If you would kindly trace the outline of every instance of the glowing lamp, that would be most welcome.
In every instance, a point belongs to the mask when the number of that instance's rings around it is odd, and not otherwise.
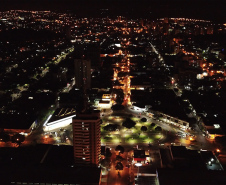
[[[135,166],[139,167],[143,165],[141,163],[137,163],[136,162]]]

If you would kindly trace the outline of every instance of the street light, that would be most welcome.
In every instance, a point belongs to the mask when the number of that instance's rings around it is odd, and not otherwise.
[[[134,165],[138,167],[137,179],[139,176],[139,167],[143,165],[141,163],[137,163]]]

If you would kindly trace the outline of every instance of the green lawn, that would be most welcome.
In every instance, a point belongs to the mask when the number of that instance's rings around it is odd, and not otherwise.
[[[132,144],[133,143],[149,143],[149,142],[151,143],[161,138],[162,135],[160,134],[147,135],[146,133],[142,133],[139,135],[127,135],[125,138],[125,142],[128,143]]]

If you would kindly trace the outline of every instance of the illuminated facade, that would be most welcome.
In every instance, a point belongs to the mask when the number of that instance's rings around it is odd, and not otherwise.
[[[59,108],[55,110],[54,114],[49,116],[43,125],[43,130],[46,131],[51,131],[60,128],[65,127],[71,124],[72,123],[71,121],[72,117],[74,117],[76,112],[75,109],[71,108]]]
[[[101,122],[100,115],[100,111],[96,111],[81,113],[77,114],[72,120],[73,130],[73,137],[74,155],[75,165],[82,166],[86,165],[91,166],[98,166],[101,155],[101,148],[100,127]]]

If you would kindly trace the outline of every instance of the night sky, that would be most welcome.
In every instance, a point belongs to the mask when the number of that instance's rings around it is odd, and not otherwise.
[[[1,11],[13,9],[41,10],[47,10],[64,12],[68,10],[70,12],[76,13],[77,17],[107,17],[105,16],[113,17],[119,15],[134,18],[146,18],[151,19],[168,16],[169,17],[179,17],[196,18],[212,20],[222,22],[226,22],[226,13],[225,9],[226,5],[226,0],[79,0],[81,1],[75,0],[1,0],[1,4],[0,9]],[[109,9],[101,14],[102,11],[99,9]]]

